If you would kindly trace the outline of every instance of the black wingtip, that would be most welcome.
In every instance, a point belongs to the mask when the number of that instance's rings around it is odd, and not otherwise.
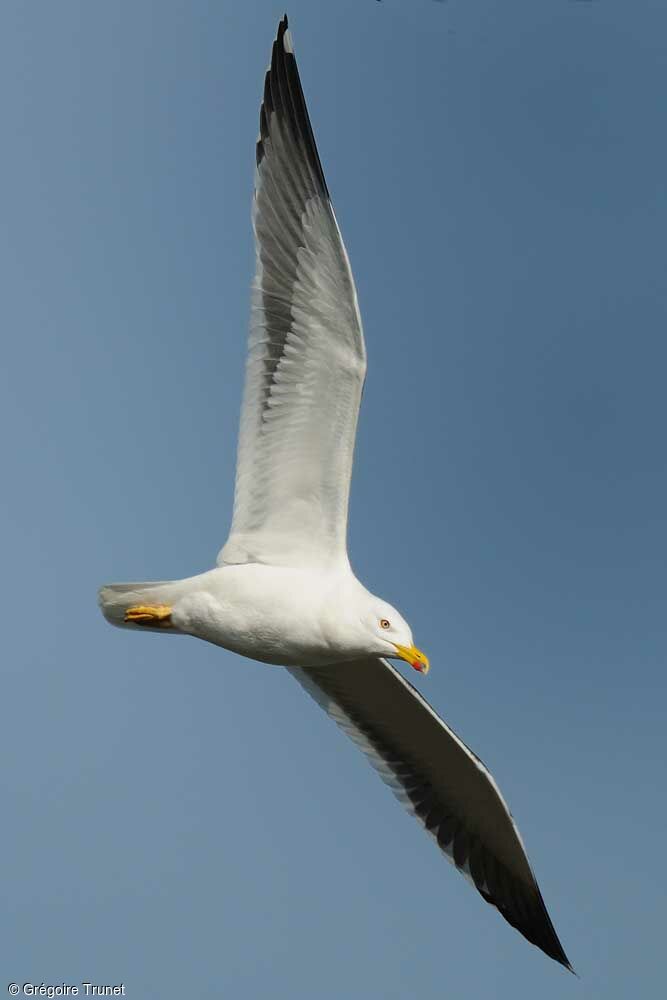
[[[302,177],[311,195],[317,194],[326,199],[330,198],[312,129],[300,80],[286,13],[278,25],[278,31],[272,47],[271,62],[265,78],[262,114],[260,116],[260,130],[256,146],[256,163],[259,169],[264,160],[270,138],[271,122],[274,117],[278,119],[277,129],[284,128],[295,145],[294,154],[300,160]]]
[[[288,34],[289,28],[289,24],[286,12],[283,17],[279,22],[276,40],[277,43],[282,45],[283,50],[287,53],[293,54],[291,39]],[[289,36],[285,40],[285,35]]]
[[[554,950],[548,951],[545,948],[544,951],[564,968],[578,979],[579,977],[571,964],[557,938],[556,937],[557,946]]]
[[[580,979],[579,975],[570,963],[561,946],[562,955],[562,959],[559,959],[561,965],[569,972],[573,974],[575,978]]]

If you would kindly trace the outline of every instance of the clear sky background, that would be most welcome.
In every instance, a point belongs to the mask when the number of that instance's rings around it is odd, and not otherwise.
[[[257,118],[264,71],[283,2],[5,2],[0,7],[2,361],[0,370],[2,574],[2,990],[9,981],[122,983],[133,1000],[192,997],[399,1000],[409,997],[656,998],[664,987],[665,878],[666,424],[667,10],[663,0],[289,1],[296,52],[324,166],[356,276],[370,357],[352,492],[350,547],[357,575],[405,613],[433,669],[417,683],[436,708],[491,767],[517,818],[555,925],[581,980],[575,980],[522,939],[456,874],[350,745],[287,675],[195,641],[113,631],[96,611],[96,587],[105,581],[181,577],[209,568],[228,530],[253,257],[250,210]]]

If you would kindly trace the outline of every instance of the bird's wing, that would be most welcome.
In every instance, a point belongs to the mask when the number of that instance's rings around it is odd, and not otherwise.
[[[513,927],[555,960],[572,969],[550,920],[514,820],[495,782],[484,764],[437,715],[430,705],[396,669],[384,660],[371,658],[319,668],[290,668],[291,673],[367,756],[370,762],[406,808],[417,817],[451,862],[467,877],[487,902],[493,904]]]
[[[285,17],[280,23],[266,77],[260,116],[253,218],[256,241],[256,274],[253,287],[248,357],[240,426],[233,521],[229,537],[218,558],[218,564],[260,562],[279,565],[322,566],[346,559],[347,510],[356,426],[366,366],[364,341],[354,282],[316,148]]]

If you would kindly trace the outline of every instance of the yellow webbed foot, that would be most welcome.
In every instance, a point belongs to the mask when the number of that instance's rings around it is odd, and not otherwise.
[[[167,605],[149,606],[140,605],[131,607],[126,610],[124,619],[125,623],[162,628],[172,628],[171,615],[172,607]]]

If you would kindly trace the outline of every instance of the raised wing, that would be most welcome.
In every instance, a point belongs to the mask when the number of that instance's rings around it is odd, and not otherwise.
[[[573,971],[553,927],[534,876],[518,830],[494,780],[483,763],[438,716],[416,689],[386,661],[371,658],[320,668],[290,668],[290,672],[360,748],[405,807],[417,817],[449,859],[514,928],[553,959]]]
[[[352,273],[333,210],[311,128],[285,17],[280,23],[266,77],[260,119],[253,218],[256,241],[256,277],[253,285],[248,359],[241,416],[233,522],[229,538],[218,558],[218,564],[258,562],[280,565],[322,566],[346,559],[347,508],[357,419],[366,366],[363,336]]]

